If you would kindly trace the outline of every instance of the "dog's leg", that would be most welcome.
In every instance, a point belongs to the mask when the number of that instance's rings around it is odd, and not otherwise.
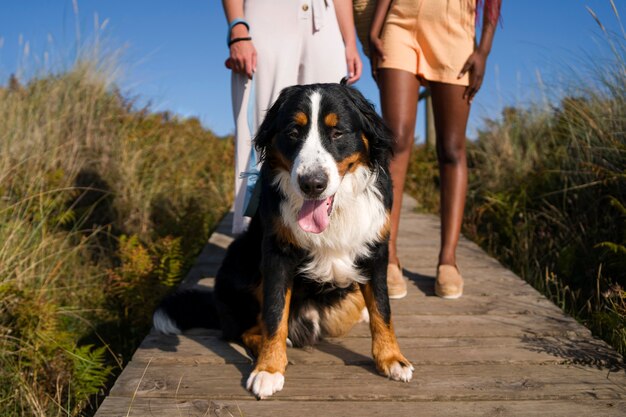
[[[378,247],[375,255],[366,261],[364,267],[369,272],[370,280],[365,284],[361,284],[360,288],[368,310],[370,319],[370,328],[372,336],[372,353],[378,371],[392,379],[407,382],[412,379],[413,366],[402,354],[399,348],[393,327],[386,282],[387,250],[387,242],[382,242]]]
[[[261,322],[261,337],[256,366],[247,381],[247,389],[253,392],[258,399],[266,398],[281,390],[284,384],[284,375],[287,364],[286,342],[288,331],[288,324],[289,308],[291,297],[291,289],[284,286],[284,281],[278,284],[282,284],[282,288],[269,280],[264,280],[264,301],[263,314]]]
[[[244,345],[250,352],[255,358],[258,358],[262,343],[262,335],[261,326],[258,324],[253,327],[247,330],[243,333],[241,337]]]
[[[372,354],[378,371],[392,379],[407,382],[411,380],[412,376],[413,367],[409,361],[402,355],[397,342],[390,315],[389,303],[386,292],[382,291],[370,282],[366,284],[362,285],[361,288],[368,310],[370,318],[370,328],[372,335]]]

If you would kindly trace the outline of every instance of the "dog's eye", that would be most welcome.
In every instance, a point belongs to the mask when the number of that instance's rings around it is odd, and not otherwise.
[[[333,129],[331,132],[331,137],[332,139],[336,139],[340,138],[343,134],[343,132],[336,129]]]
[[[288,132],[288,136],[293,139],[298,139],[299,137],[299,133],[298,129],[294,128]]]

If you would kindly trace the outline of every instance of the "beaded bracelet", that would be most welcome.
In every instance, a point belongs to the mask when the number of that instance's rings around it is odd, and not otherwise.
[[[229,47],[233,44],[242,41],[250,41],[253,39],[250,37],[238,37],[240,38],[235,38],[230,40],[228,43],[228,47]]]
[[[230,46],[231,36],[231,32],[235,25],[242,24],[247,28],[248,32],[250,29],[250,27],[246,20],[241,18],[237,18],[232,21],[229,24],[227,35],[227,45]]]

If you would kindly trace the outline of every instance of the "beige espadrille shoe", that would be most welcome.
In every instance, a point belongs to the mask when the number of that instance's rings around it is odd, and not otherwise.
[[[399,263],[397,264],[388,264],[387,273],[387,279],[388,295],[390,299],[401,299],[407,295],[407,286],[406,281],[403,276],[402,269]]]
[[[463,290],[463,279],[457,267],[452,265],[438,265],[437,274],[435,285],[435,294],[440,297],[446,299],[456,299],[462,296]]]

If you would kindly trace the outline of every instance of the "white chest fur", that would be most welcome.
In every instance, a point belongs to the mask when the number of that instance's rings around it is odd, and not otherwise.
[[[363,166],[351,173],[345,175],[335,195],[333,209],[328,228],[320,234],[307,233],[300,228],[297,222],[298,213],[303,203],[302,197],[292,189],[289,180],[289,174],[285,172],[278,175],[276,183],[286,197],[280,208],[284,223],[292,232],[297,242],[310,253],[310,259],[300,270],[310,279],[323,283],[331,283],[339,287],[347,287],[354,282],[365,283],[367,279],[355,265],[356,259],[371,255],[371,244],[380,239],[380,232],[388,219],[380,191],[376,188],[376,175]]]

